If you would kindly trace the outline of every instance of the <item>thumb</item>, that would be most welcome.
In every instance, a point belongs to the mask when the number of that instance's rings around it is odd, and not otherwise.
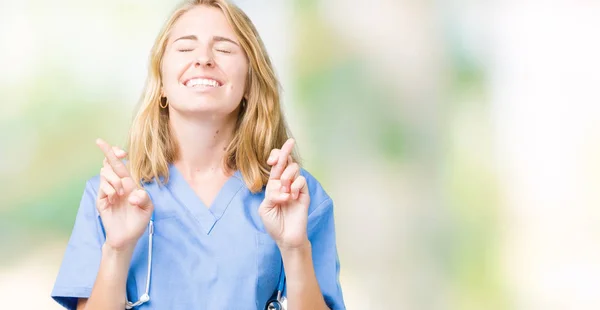
[[[136,189],[129,195],[128,200],[130,204],[140,207],[142,209],[148,209],[152,208],[152,203],[150,198],[148,194],[145,190],[141,189]]]

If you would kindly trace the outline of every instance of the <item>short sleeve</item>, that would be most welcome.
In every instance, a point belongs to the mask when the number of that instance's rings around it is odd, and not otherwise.
[[[326,303],[331,310],[345,309],[339,278],[340,266],[337,250],[335,236],[335,229],[333,211],[333,201],[329,198],[320,205],[309,217],[309,227],[308,231],[309,237],[312,247],[313,262],[317,279]]]
[[[333,201],[327,194],[316,179],[307,172],[303,170],[303,174],[307,180],[308,185],[311,198],[311,205],[309,209],[307,233],[312,246],[313,264],[315,269],[315,273],[326,303],[330,309],[335,310],[346,309],[343,299],[342,289],[339,282],[340,264],[337,251],[335,227]]]
[[[77,302],[78,298],[89,298],[99,268],[101,256],[101,248],[104,241],[104,236],[98,213],[95,206],[99,178],[96,177],[88,181],[85,188],[76,217],[75,223],[66,249],[58,275],[51,294],[52,298],[65,308],[70,309],[76,309]]]

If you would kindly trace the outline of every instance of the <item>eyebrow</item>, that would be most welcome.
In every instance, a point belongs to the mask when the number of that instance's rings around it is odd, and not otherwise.
[[[229,38],[221,36],[213,36],[212,39],[213,42],[229,42],[236,45],[237,46],[239,46],[239,44],[233,40]],[[179,38],[173,41],[173,43],[180,40],[189,40],[198,41],[198,40],[197,36],[193,35],[187,35],[185,36],[179,37]]]

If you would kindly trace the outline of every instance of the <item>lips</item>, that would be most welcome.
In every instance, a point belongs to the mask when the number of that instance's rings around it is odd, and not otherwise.
[[[191,88],[198,87],[219,87],[223,85],[223,83],[217,79],[216,78],[201,76],[199,77],[193,77],[185,80],[182,84],[187,87]]]

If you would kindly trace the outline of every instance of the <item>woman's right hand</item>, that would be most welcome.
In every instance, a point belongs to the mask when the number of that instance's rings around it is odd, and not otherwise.
[[[133,250],[138,240],[143,233],[150,220],[154,207],[146,191],[138,187],[133,180],[126,166],[121,160],[126,155],[124,151],[112,147],[103,140],[99,139],[95,142],[105,155],[104,164],[100,172],[100,183],[96,205],[101,217],[106,235],[105,244],[115,250]]]

